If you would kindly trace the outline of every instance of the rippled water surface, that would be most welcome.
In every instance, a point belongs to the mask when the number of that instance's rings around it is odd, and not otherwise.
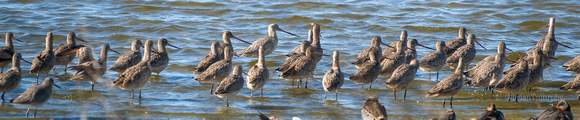
[[[441,105],[442,98],[425,98],[426,91],[436,84],[435,78],[420,70],[407,94],[407,100],[394,100],[392,91],[384,86],[385,78],[379,76],[371,90],[364,89],[347,79],[336,102],[333,95],[327,100],[323,99],[324,93],[321,82],[323,75],[331,67],[332,57],[323,57],[309,82],[308,89],[296,88],[297,82],[280,79],[274,69],[284,62],[285,54],[306,39],[310,23],[321,24],[321,42],[326,54],[333,50],[339,50],[342,69],[347,78],[357,70],[351,63],[361,50],[370,44],[372,36],[381,36],[388,43],[398,40],[400,31],[407,30],[410,38],[418,39],[421,44],[433,47],[438,40],[447,41],[457,37],[458,27],[466,27],[468,32],[477,35],[479,40],[488,50],[478,47],[476,60],[472,61],[472,66],[486,56],[495,54],[497,44],[502,41],[515,52],[507,54],[509,58],[515,60],[524,53],[546,34],[549,17],[556,17],[556,40],[570,46],[577,46],[580,38],[579,23],[580,5],[575,1],[507,1],[485,2],[476,1],[444,2],[411,1],[407,2],[365,1],[329,1],[321,2],[279,1],[275,2],[263,1],[180,2],[176,1],[133,2],[129,1],[85,2],[54,2],[29,0],[25,1],[0,1],[0,33],[14,32],[16,37],[26,42],[15,42],[16,51],[23,53],[23,59],[32,60],[44,47],[44,39],[47,32],[54,32],[55,46],[65,42],[66,34],[71,31],[91,43],[81,43],[93,48],[93,55],[98,56],[102,43],[111,44],[111,48],[121,52],[129,51],[131,42],[136,39],[140,40],[167,38],[169,42],[184,49],[168,48],[171,60],[167,69],[158,76],[154,75],[149,83],[143,87],[143,100],[129,98],[131,92],[109,85],[120,74],[109,70],[91,92],[89,82],[69,82],[73,71],[64,72],[62,66],[57,67],[57,74],[50,73],[64,89],[55,89],[51,100],[38,110],[38,118],[120,118],[145,119],[256,119],[258,111],[286,119],[297,116],[303,119],[360,119],[360,110],[368,96],[376,96],[386,108],[390,119],[425,119],[438,116],[446,110]],[[278,32],[279,41],[277,50],[266,57],[271,79],[264,88],[264,97],[250,97],[250,90],[244,87],[236,97],[230,98],[230,107],[225,107],[225,100],[209,94],[210,84],[201,84],[193,80],[192,70],[208,52],[212,41],[221,41],[221,32],[230,31],[237,37],[252,42],[267,35],[267,25],[275,22],[283,29],[301,36],[297,37]],[[577,94],[559,90],[559,86],[573,79],[577,74],[565,71],[560,65],[578,55],[580,48],[570,48],[559,47],[553,66],[545,70],[544,80],[537,84],[531,93],[522,93],[520,102],[507,102],[507,94],[491,94],[479,88],[465,87],[454,98],[454,110],[460,119],[476,118],[492,101],[510,119],[524,119],[536,114],[564,99],[569,101],[576,116],[580,115]],[[0,108],[0,115],[4,118],[22,118],[27,108],[4,102]],[[23,81],[18,88],[5,94],[8,99],[14,98],[34,84],[36,75],[24,74]],[[246,72],[256,62],[257,58],[234,57],[234,64],[241,64]],[[238,51],[250,45],[233,40],[234,50]],[[432,50],[417,47],[418,57],[422,57]],[[109,68],[120,55],[110,52]],[[453,70],[446,68],[440,75],[441,79],[451,74]],[[23,72],[28,73],[31,65],[23,62]],[[78,63],[76,59],[71,65]]]

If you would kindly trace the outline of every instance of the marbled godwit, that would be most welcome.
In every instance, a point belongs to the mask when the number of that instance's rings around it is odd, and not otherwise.
[[[260,46],[259,53],[259,57],[258,61],[255,65],[251,67],[248,73],[246,81],[247,85],[247,86],[251,91],[251,96],[253,96],[253,91],[257,89],[260,89],[261,91],[260,96],[262,96],[263,88],[264,85],[268,82],[269,78],[269,72],[266,66],[265,59],[264,51],[263,47]]]
[[[211,83],[212,84],[212,88],[210,90],[210,94],[213,94],[213,89],[215,81],[216,82],[220,82],[229,75],[229,74],[232,70],[232,61],[233,49],[228,46],[224,47],[225,52],[224,53],[225,57],[224,59],[217,62],[216,62],[208,67],[204,72],[199,74],[198,76],[194,77],[196,81],[203,82]]]
[[[73,32],[69,32],[67,36],[67,42],[61,44],[54,49],[54,53],[56,57],[55,68],[60,65],[65,66],[65,73],[67,70],[68,65],[76,56],[76,54],[68,55],[62,55],[62,53],[65,53],[74,50],[75,47],[81,47],[85,45],[78,45],[76,44],[76,40],[80,40],[81,41],[86,42],[85,40],[78,38],[77,38],[75,33]]]
[[[449,48],[445,48],[446,54],[447,52],[447,57],[451,56],[454,52],[462,46],[466,45],[467,43],[467,39],[465,38],[466,34],[467,36],[466,29],[467,28],[461,27],[459,29],[458,36],[460,37],[456,38],[455,38],[445,44]]]
[[[580,79],[580,75],[577,76],[571,81],[560,87],[560,89],[565,90],[572,92],[574,92],[580,94]],[[579,95],[577,99],[578,100],[580,100],[580,95]]]
[[[233,38],[245,43],[249,44],[253,44],[251,43],[250,43],[234,36],[230,31],[226,31],[222,34],[223,44],[219,45],[221,46],[219,47],[223,49],[219,49],[219,52],[221,56],[224,56],[223,50],[224,52],[223,48],[225,48],[225,46],[229,46],[230,48],[234,49],[232,44],[231,42],[231,38]]]
[[[52,46],[53,40],[53,35],[50,31],[48,34],[47,32],[46,43],[46,49],[38,54],[33,61],[33,64],[32,64],[30,73],[32,74],[36,74],[37,76],[37,85],[38,83],[38,79],[40,74],[46,74],[48,78],[48,75],[51,69],[55,66],[56,58],[56,57],[53,51],[52,52],[53,44]]]
[[[491,103],[489,107],[487,107],[486,111],[481,114],[478,119],[479,120],[504,120],[504,116],[502,112],[497,110],[495,104]]]
[[[529,120],[574,120],[573,114],[572,114],[571,110],[571,106],[564,100],[560,101],[557,105],[558,106],[549,108],[539,114],[535,117],[534,117]]]
[[[309,48],[311,47],[310,42],[306,41],[303,41],[301,45],[302,52],[301,53],[293,54],[287,57],[285,61],[280,67],[275,70],[278,72],[283,72],[289,68],[290,68],[291,65],[299,58],[306,55],[305,53],[308,47]]]
[[[152,51],[153,43],[150,39],[145,42],[144,57],[146,59],[144,59],[137,64],[128,68],[122,73],[119,76],[112,84],[113,85],[118,87],[122,89],[132,89],[131,92],[131,97],[133,97],[134,90],[137,89],[139,90],[139,99],[141,99],[141,88],[150,80],[151,74],[150,56]]]
[[[551,17],[549,23],[549,30],[546,36],[538,41],[536,45],[536,47],[540,47],[543,45],[546,47],[544,44],[546,44],[546,42],[550,44],[548,49],[544,49],[544,54],[545,54],[550,57],[554,57],[558,46],[558,44],[568,48],[572,48],[556,41],[555,32],[554,34],[555,28],[555,18],[553,17]],[[546,60],[546,63],[551,63],[551,60],[547,59],[549,60]]]
[[[476,55],[475,43],[473,42],[477,42],[476,40],[476,36],[473,34],[469,34],[467,39],[468,43],[465,45],[457,49],[451,56],[447,56],[446,65],[452,68],[458,67],[457,66],[457,65],[459,58],[463,58],[464,60],[464,65],[463,67],[467,68]]]
[[[466,85],[474,87],[483,87],[485,88],[490,86],[491,81],[494,81],[495,86],[495,82],[499,82],[499,80],[501,80],[503,74],[502,73],[506,63],[506,56],[505,49],[506,51],[506,46],[504,42],[499,42],[498,47],[497,54],[495,55],[488,56],[481,61],[474,67],[464,73],[465,76],[470,78],[472,79],[467,82],[466,81]]]
[[[440,115],[438,119],[436,118],[432,118],[429,120],[456,120],[456,116],[454,111],[451,109],[446,110],[441,116]]]
[[[552,59],[556,59],[547,55],[551,48],[556,47],[552,44],[550,44],[554,42],[545,42],[544,41],[543,46],[539,47],[537,46],[529,50],[528,51],[525,55],[519,58],[518,61],[513,64],[506,70],[503,72],[506,73],[512,71],[517,70],[517,66],[523,61],[526,61],[529,65],[527,66],[531,66],[534,60],[534,56],[533,54],[541,52],[540,55],[543,56],[542,62],[543,61],[545,61],[545,63],[542,67],[542,68],[546,68],[548,65],[549,67],[548,58]]]
[[[458,93],[461,89],[463,85],[463,80],[466,80],[463,76],[463,69],[462,67],[458,67],[454,70],[456,71],[451,75],[445,78],[434,86],[429,90],[427,95],[425,96],[428,97],[450,97],[450,105],[452,109],[452,104],[453,96]],[[459,64],[457,65],[463,65],[463,58],[459,58]],[[445,98],[443,100],[443,107],[445,107]]]
[[[373,96],[371,96],[365,103],[361,111],[361,115],[364,120],[387,120],[388,118],[388,116],[386,110],[384,106],[380,104],[377,98]]]
[[[291,64],[289,68],[282,72],[282,73],[279,78],[291,80],[300,79],[306,79],[306,83],[305,88],[307,88],[308,81],[307,83],[308,78],[313,72],[316,68],[316,64],[317,62],[315,59],[315,55],[313,54],[321,54],[319,53],[315,53],[312,47],[308,47],[306,50],[306,55],[298,58]]]
[[[376,57],[381,55],[381,51],[380,53],[381,48],[380,45],[383,44],[384,44],[379,36],[374,36],[372,40],[371,45],[368,47],[363,49],[359,54],[356,60],[352,63],[350,64],[356,65],[357,69],[358,68],[365,63],[370,60],[370,55],[369,55],[372,50],[375,56]],[[404,55],[404,52],[403,53]]]
[[[406,99],[406,95],[407,87],[411,84],[415,77],[419,64],[417,60],[415,59],[413,60],[412,60],[410,64],[404,64],[400,66],[394,71],[392,75],[386,82],[387,87],[388,87],[394,90],[394,95],[396,101],[396,90],[399,89],[405,89],[404,98],[405,99]]]
[[[362,64],[354,75],[349,77],[349,79],[358,84],[362,84],[361,88],[364,88],[364,84],[370,84],[368,89],[372,88],[372,84],[374,80],[376,80],[380,73],[381,66],[380,65],[379,58],[381,56],[375,56],[379,54],[374,53],[377,51],[370,51],[369,55],[370,59],[370,61],[368,61]]]
[[[171,46],[178,49],[181,49],[177,47],[168,43],[167,39],[163,38],[162,38],[158,40],[158,49],[160,49],[156,52],[152,52],[151,55],[151,62],[150,60],[151,67],[151,71],[155,73],[157,73],[157,75],[164,70],[167,66],[169,62],[169,57],[166,48],[167,45]]]
[[[220,55],[220,53],[218,49],[220,48],[220,46],[218,42],[212,42],[210,54],[209,52],[208,55],[202,59],[198,65],[195,69],[194,73],[198,73],[199,74],[203,73],[209,66],[218,61],[222,60],[224,56]]]
[[[229,97],[237,95],[238,92],[243,88],[244,84],[244,79],[242,75],[243,70],[242,69],[241,65],[236,65],[234,68],[232,75],[229,76],[223,79],[220,83],[218,87],[215,92],[215,96],[216,95],[221,98],[224,97],[226,97],[226,103],[229,108]]]
[[[132,44],[131,51],[128,52],[123,54],[119,57],[115,63],[109,70],[112,70],[118,72],[123,72],[130,67],[135,65],[139,63],[142,59],[143,57],[140,51],[140,47],[143,46],[141,41],[140,40],[136,40],[132,42]]]
[[[511,101],[511,94],[516,92],[516,97],[515,101],[517,102],[518,96],[520,94],[517,94],[520,90],[524,89],[528,83],[530,77],[528,69],[528,65],[527,61],[523,61],[521,65],[520,63],[518,70],[511,71],[505,74],[505,77],[501,79],[498,83],[493,86],[493,89],[501,92],[505,92],[510,94],[508,101]]]
[[[398,41],[393,42],[389,45],[388,46],[390,47],[385,48],[383,51],[382,55],[384,56],[388,56],[393,53],[396,52],[396,46],[398,42],[403,41],[403,46],[406,47],[407,47],[407,36],[408,38],[407,32],[408,31],[404,30],[402,32],[401,30],[400,40]]]
[[[258,111],[259,113],[260,120],[282,120],[280,119],[279,119],[274,116],[267,117],[267,116]]]
[[[536,82],[540,81],[543,77],[544,63],[543,61],[548,59],[543,59],[545,55],[543,55],[542,51],[537,50],[537,51],[532,54],[534,62],[530,64],[529,62],[528,67],[528,68],[530,76],[528,83],[528,84],[525,86],[529,88],[527,92],[531,92],[532,87]]]
[[[105,74],[107,70],[107,61],[108,51],[110,51],[110,47],[108,44],[104,44],[102,47],[99,60],[94,60],[79,62],[80,63],[76,66],[72,66],[68,69],[75,70],[76,70],[75,76],[72,77],[71,80],[78,81],[89,81],[91,84],[91,90],[94,90],[94,86],[95,82]],[[81,60],[81,56],[88,56],[92,58],[91,51],[92,50],[88,47],[82,47],[78,52],[79,60]],[[81,73],[77,75],[76,73]]]
[[[302,45],[303,44],[296,46],[290,53],[285,56],[289,56],[288,57],[293,55],[296,54],[303,54],[304,52]],[[307,43],[308,41],[308,43],[312,43],[312,33],[313,35],[312,29],[310,29],[308,35]]]
[[[269,35],[261,38],[257,40],[253,43],[247,48],[236,53],[239,55],[240,55],[248,57],[258,57],[258,52],[259,46],[263,46],[265,50],[265,55],[269,55],[270,54],[276,49],[278,42],[278,38],[276,32],[277,31],[281,31],[294,36],[298,36],[289,32],[287,32],[279,28],[280,27],[276,24],[270,24],[268,30]]]
[[[318,54],[314,54],[316,62],[317,64],[321,59],[323,55],[323,50],[321,46],[320,39],[321,39],[320,30],[320,25],[316,24],[313,24],[313,29],[312,27],[313,33],[311,45],[312,46],[315,48],[313,49],[315,53],[320,53]]]
[[[331,69],[326,72],[323,78],[323,81],[322,81],[325,92],[325,96],[324,99],[326,99],[327,92],[336,92],[335,100],[337,100],[338,93],[338,89],[341,88],[344,82],[344,75],[341,70],[340,67],[339,56],[339,52],[335,50],[334,52],[333,50],[333,63]]]
[[[445,52],[445,42],[441,41],[438,41],[436,45],[436,50],[429,53],[422,58],[419,62],[420,62],[420,66],[419,66],[421,70],[426,71],[430,73],[432,71],[436,71],[437,80],[438,82],[438,74],[440,70],[444,65],[447,57],[445,56],[447,55]]]
[[[19,39],[15,38],[12,32],[7,32],[5,42],[6,42],[6,46],[2,47],[0,47],[0,64],[1,72],[4,72],[4,68],[11,62],[12,62],[13,55],[15,52],[12,40],[16,40],[21,42]]]
[[[398,42],[397,43],[397,49],[395,53],[388,56],[383,56],[386,58],[382,60],[380,65],[381,67],[381,73],[378,75],[385,77],[391,76],[397,67],[401,65],[406,63],[406,59],[404,42],[400,41]]]
[[[415,48],[416,46],[420,46],[425,48],[435,50],[435,49],[428,47],[418,43],[419,42],[415,39],[410,39],[407,44],[408,48],[411,48],[406,50],[405,49],[406,60],[405,60],[407,65],[408,64],[409,64],[412,59],[417,59],[417,52]]]
[[[567,62],[563,64],[563,67],[565,67],[567,71],[570,71],[580,74],[580,55]]]
[[[2,102],[4,102],[4,95],[5,93],[14,89],[18,86],[21,81],[22,77],[21,68],[20,64],[21,54],[19,53],[15,53],[13,56],[13,67],[5,72],[4,73],[0,73],[0,92],[2,92],[1,99],[2,97]]]
[[[54,80],[51,78],[47,77],[42,84],[38,85],[35,85],[31,87],[25,91],[19,96],[16,98],[12,100],[10,100],[10,103],[13,103],[27,107],[28,107],[28,109],[26,113],[26,117],[28,117],[28,114],[30,110],[30,108],[34,108],[35,110],[33,117],[36,117],[36,113],[37,109],[45,104],[50,98],[52,94],[52,87],[53,85],[59,88],[60,88],[58,85],[54,84]]]

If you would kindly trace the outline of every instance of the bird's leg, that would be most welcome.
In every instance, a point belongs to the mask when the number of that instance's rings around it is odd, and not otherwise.
[[[229,106],[229,99],[230,98],[226,97],[226,102],[228,108]]]
[[[508,98],[508,102],[512,101],[511,100],[511,93],[510,93]]]
[[[436,81],[438,81],[439,71],[437,71],[436,74]]]
[[[3,73],[3,70],[5,69],[2,68],[0,73]]]
[[[26,117],[28,118],[30,108],[28,108],[26,112]]]
[[[3,92],[1,96],[2,100],[2,102],[6,101],[4,99],[5,92]]]
[[[141,92],[142,90],[140,88],[139,93],[139,99],[140,101],[142,97],[141,96]]]
[[[37,74],[37,80],[36,84],[38,85],[39,75],[41,74]]]
[[[580,100],[580,94],[577,98],[577,100]]]
[[[131,93],[130,97],[133,98],[134,96],[134,89],[132,89],[130,93]]]
[[[263,94],[263,88],[261,88],[260,98],[261,97],[263,96],[262,92]]]
[[[68,65],[69,64],[65,65],[65,66],[64,70],[66,74],[68,66]],[[56,68],[56,67],[55,66],[55,68]]]
[[[404,96],[404,100],[406,100],[406,95],[407,89],[405,89]]]
[[[212,84],[212,86],[210,90],[210,94],[213,95],[214,95],[213,91],[214,83],[210,83]]]
[[[299,87],[300,89],[300,87],[302,83],[302,79],[299,79],[298,89]]]
[[[445,108],[445,98],[443,98],[443,108]]]
[[[337,101],[338,93],[338,89],[337,89],[335,97],[336,102]]]
[[[33,117],[36,118],[36,113],[38,108],[36,108],[34,112],[34,113]]]
[[[392,89],[394,90],[394,97],[396,101],[396,89]]]
[[[450,108],[452,108],[453,95],[450,99]]]
[[[369,85],[369,91],[372,87],[372,81]]]
[[[519,94],[520,93],[516,94],[515,101],[516,102],[518,102],[518,98]]]
[[[308,84],[308,78],[306,78],[305,81],[305,88],[307,88]]]
[[[89,82],[91,83],[91,90],[94,90],[94,83],[93,82]]]
[[[251,90],[251,97],[253,97],[253,90]]]
[[[327,91],[325,91],[325,94],[324,99],[328,98],[327,97]]]

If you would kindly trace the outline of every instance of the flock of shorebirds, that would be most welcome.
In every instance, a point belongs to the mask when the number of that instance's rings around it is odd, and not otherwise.
[[[428,91],[426,97],[449,97],[451,109],[453,96],[459,92],[463,86],[481,87],[486,90],[510,93],[509,102],[512,94],[516,94],[515,102],[519,91],[526,90],[542,79],[543,71],[549,64],[554,57],[558,45],[571,48],[556,41],[554,36],[555,18],[550,18],[548,34],[537,42],[536,46],[531,49],[508,69],[503,71],[507,61],[506,50],[511,50],[507,48],[504,42],[499,42],[497,55],[492,55],[485,58],[468,70],[469,65],[476,55],[475,42],[484,48],[476,39],[475,34],[466,34],[466,28],[459,28],[459,37],[448,42],[438,41],[434,50],[418,60],[415,45],[433,49],[420,44],[416,39],[407,39],[407,31],[401,31],[400,40],[389,45],[382,42],[380,37],[376,36],[372,39],[371,45],[361,51],[357,58],[352,64],[360,69],[348,78],[358,84],[369,84],[369,90],[378,76],[387,77],[386,86],[394,91],[395,100],[397,90],[405,90],[403,99],[406,99],[407,88],[413,81],[418,69],[429,72],[436,72],[438,81],[438,73],[445,65],[455,69],[454,73],[446,77]],[[0,74],[0,90],[4,102],[4,93],[15,89],[22,79],[20,60],[33,64],[29,73],[37,75],[37,84],[40,74],[46,74],[46,80],[41,84],[32,86],[19,96],[9,102],[29,107],[26,113],[27,118],[31,107],[35,109],[34,117],[36,117],[36,109],[48,101],[52,93],[52,86],[58,87],[48,75],[51,70],[55,71],[55,66],[60,65],[68,69],[76,71],[71,81],[87,81],[91,83],[91,89],[94,89],[94,84],[108,69],[121,73],[112,85],[125,89],[131,89],[131,98],[135,89],[139,91],[139,98],[141,98],[141,89],[150,79],[152,72],[159,74],[166,68],[169,62],[169,57],[166,49],[167,45],[181,49],[168,43],[167,39],[162,38],[158,40],[158,49],[153,48],[153,41],[147,40],[144,45],[140,40],[135,40],[130,51],[121,55],[111,68],[107,69],[107,57],[108,51],[119,52],[112,50],[107,43],[102,46],[100,58],[96,61],[93,57],[91,48],[83,45],[77,44],[76,40],[85,41],[79,38],[72,32],[68,34],[67,42],[53,49],[53,40],[52,33],[48,33],[46,39],[46,49],[40,52],[31,63],[22,59],[20,53],[15,52],[12,40],[20,41],[10,31],[6,35],[6,46],[0,48],[0,65],[3,73]],[[277,30],[291,35],[299,36],[283,30],[276,24],[270,24],[268,28],[268,36],[263,37],[251,43],[241,40],[228,31],[223,33],[223,43],[212,42],[210,53],[205,56],[194,71],[196,81],[213,84],[209,94],[226,97],[226,105],[229,106],[228,96],[234,96],[246,85],[252,92],[259,89],[261,97],[263,88],[269,80],[270,73],[266,66],[265,56],[271,54],[276,48],[278,43]],[[320,28],[319,24],[313,24],[313,28],[309,31],[308,40],[303,42],[289,53],[284,63],[274,71],[281,73],[280,78],[300,81],[299,88],[305,79],[305,89],[308,85],[308,79],[316,68],[317,64],[324,55],[320,40]],[[338,96],[338,89],[342,87],[345,78],[339,64],[339,52],[335,50],[332,55],[333,63],[322,79],[326,99],[327,92],[336,92],[335,100]],[[362,116],[366,119],[387,119],[385,107],[379,103],[377,97],[370,97],[362,108]],[[573,119],[569,104],[565,101],[560,101],[557,107],[548,109],[538,115],[534,119],[556,118]],[[258,57],[258,62],[245,73],[241,65],[234,66],[232,60],[234,55],[254,58]],[[493,102],[480,119],[492,118],[503,119],[503,115],[495,107]],[[562,86],[561,89],[573,92],[580,93],[580,75],[572,81]],[[580,56],[564,64],[567,70],[580,73]],[[251,45],[238,52],[233,52],[231,37]],[[78,65],[68,67],[68,64],[78,56]],[[451,110],[446,112],[442,117],[452,115],[455,119],[455,113]],[[14,66],[6,71],[2,70],[10,63]],[[215,91],[213,87],[216,82],[220,84]],[[382,52],[381,44],[387,46]],[[145,48],[142,54],[140,47]],[[245,82],[242,74],[246,74]],[[269,118],[262,115],[263,120]],[[443,98],[443,106],[446,106]]]

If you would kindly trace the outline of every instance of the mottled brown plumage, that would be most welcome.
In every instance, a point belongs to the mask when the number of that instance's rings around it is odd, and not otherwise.
[[[520,64],[518,69],[516,70],[510,71],[507,73],[505,75],[498,83],[493,86],[493,89],[498,91],[500,92],[509,93],[510,95],[510,96],[507,101],[511,101],[511,94],[514,93],[518,94],[517,93],[521,90],[525,88],[529,81],[530,76],[529,74],[527,61],[523,61],[522,64]],[[517,95],[516,96],[516,102],[518,98]]]
[[[56,57],[55,67],[60,65],[65,66],[65,72],[66,72],[68,65],[76,56],[76,54],[63,54],[72,51],[76,51],[75,47],[76,48],[78,48],[80,46],[85,46],[83,45],[78,45],[76,44],[76,40],[79,40],[85,42],[87,42],[79,38],[77,38],[75,33],[73,32],[69,32],[67,36],[67,42],[61,44],[54,49],[54,53]]]
[[[285,56],[289,56],[288,57],[293,55],[296,54],[300,54],[302,53],[303,55],[304,51],[302,48],[302,44],[301,44],[297,46],[288,54]],[[308,37],[307,41],[310,43],[312,43],[312,35],[313,33],[311,28],[308,32],[310,33],[308,33]]]
[[[210,94],[213,94],[213,87],[215,82],[220,82],[225,78],[228,76],[232,69],[232,60],[233,50],[228,46],[225,47],[225,53],[224,51],[225,58],[222,60],[216,62],[209,66],[204,72],[199,74],[198,76],[194,77],[196,81],[202,82],[205,83],[212,83],[212,87],[210,90]]]
[[[469,34],[468,38],[467,39],[467,44],[463,46],[458,48],[450,57],[449,55],[446,61],[446,65],[452,68],[458,67],[457,66],[457,65],[459,58],[463,58],[464,62],[464,66],[463,67],[467,68],[471,62],[475,57],[476,53],[475,45],[476,37],[474,34]]]
[[[137,64],[128,68],[122,73],[119,76],[112,84],[113,85],[118,87],[122,89],[132,89],[133,92],[136,88],[140,91],[139,98],[141,98],[141,88],[150,80],[151,74],[150,56],[152,51],[153,45],[152,47],[153,43],[151,40],[147,40],[145,44],[144,56],[145,58]],[[133,97],[133,94],[131,94],[131,97]]]
[[[456,38],[455,38],[445,44],[449,48],[445,48],[445,52],[446,51],[448,57],[452,55],[458,49],[462,46],[466,45],[467,43],[467,38],[466,40],[465,35],[467,35],[466,30],[466,28],[462,27],[459,29],[458,36],[460,37]]]
[[[362,118],[365,120],[387,120],[388,118],[388,116],[386,110],[384,106],[380,104],[377,98],[373,96],[371,96],[365,103],[362,108],[361,113]]]
[[[238,92],[243,88],[244,84],[244,79],[242,75],[243,70],[242,69],[241,65],[236,65],[234,68],[232,75],[229,76],[225,78],[220,83],[218,87],[215,92],[215,96],[216,95],[221,98],[224,97],[226,97],[227,106],[229,107],[229,97],[237,95]]]
[[[307,41],[303,41],[301,45],[300,44],[302,53],[296,53],[291,55],[287,57],[285,61],[280,67],[275,70],[278,72],[282,72],[286,70],[299,58],[306,55],[305,51],[306,51],[307,48],[311,47],[310,44],[311,43]]]
[[[419,64],[417,60],[415,59],[413,60],[412,60],[410,64],[405,64],[401,65],[394,71],[392,75],[386,82],[386,86],[394,90],[394,95],[396,100],[396,90],[399,89],[405,89],[404,99],[406,99],[406,95],[407,87],[411,84],[415,77]]]
[[[371,44],[369,47],[365,48],[361,51],[356,59],[356,60],[351,64],[356,65],[357,68],[360,68],[361,66],[362,65],[368,61],[370,61],[370,54],[372,50],[375,56],[376,57],[380,56],[381,46],[380,46],[382,42],[380,37],[378,36],[374,36],[372,40]],[[404,52],[403,53],[404,55]]]
[[[563,64],[563,67],[565,67],[567,71],[570,71],[580,74],[580,55]]]
[[[573,80],[569,82],[564,85],[561,86],[560,89],[570,91],[568,92],[572,92],[580,94],[580,79],[580,75],[577,75]],[[579,95],[577,99],[578,100],[580,100],[580,95]]]
[[[2,97],[2,102],[4,102],[4,95],[5,93],[14,89],[18,86],[21,81],[22,77],[20,62],[21,58],[21,54],[19,53],[15,53],[13,56],[12,60],[13,65],[11,69],[7,70],[6,72],[0,73],[0,92],[2,92],[1,99]]]
[[[344,75],[341,70],[340,68],[339,53],[337,50],[333,51],[333,61],[331,69],[326,72],[324,76],[322,81],[323,87],[325,91],[325,97],[324,97],[326,100],[326,93],[329,92],[336,92],[335,100],[337,100],[338,93],[338,89],[342,87],[344,83]]]
[[[447,55],[445,52],[445,42],[441,41],[438,41],[436,45],[436,50],[429,53],[422,58],[419,62],[420,62],[420,66],[419,66],[421,70],[426,71],[430,73],[432,71],[436,71],[437,77],[436,79],[438,80],[438,76],[439,72],[444,65],[447,57],[445,56]]]
[[[15,40],[19,41],[21,40],[16,39],[13,34],[12,32],[8,32],[7,31],[5,40],[6,44],[4,47],[0,47],[0,67],[1,71],[0,72],[4,72],[4,68],[10,63],[12,62],[13,54],[15,54],[14,46],[13,45],[13,41],[11,40]]]
[[[498,45],[498,52],[496,55],[492,55],[487,57],[482,60],[474,67],[465,72],[464,73],[465,76],[471,78],[466,84],[469,86],[476,87],[489,87],[492,81],[497,82],[501,79],[503,75],[502,73],[506,63],[506,56],[505,52],[506,46],[504,42],[500,42]]]
[[[403,41],[399,41],[396,47],[397,49],[395,53],[388,56],[383,56],[386,58],[382,60],[380,66],[381,66],[381,70],[380,76],[387,77],[391,76],[397,67],[398,67],[403,64],[405,64],[407,59],[405,53],[405,48],[404,43]]]
[[[233,38],[245,43],[250,44],[252,44],[248,42],[243,40],[236,37],[229,31],[225,31],[222,35],[223,42],[224,43],[220,45],[220,47],[219,52],[221,56],[224,56],[224,53],[223,53],[225,46],[229,46],[232,49],[234,49],[232,44],[231,42],[231,38]]]
[[[128,52],[123,54],[119,57],[115,63],[110,69],[111,70],[122,73],[123,72],[130,67],[131,67],[141,62],[143,57],[143,56],[141,52],[140,51],[140,47],[143,46],[141,41],[140,40],[136,40],[132,42],[132,44],[131,51]]]
[[[451,97],[450,105],[452,109],[452,104],[453,96],[457,94],[461,89],[463,85],[463,81],[466,79],[463,76],[463,69],[462,67],[458,67],[454,70],[456,71],[451,75],[445,78],[430,89],[427,94],[426,97]],[[460,58],[459,61],[458,65],[462,65],[464,64],[463,59],[464,58]],[[445,99],[442,101],[445,102]],[[442,104],[445,105],[445,103]]]
[[[162,38],[158,40],[158,50],[157,52],[153,52],[152,51],[150,60],[151,68],[152,72],[157,73],[157,75],[164,70],[167,66],[170,60],[168,54],[166,47],[168,45],[169,45],[178,49],[180,49],[168,43],[168,40],[164,38]]]
[[[379,56],[375,56],[378,54],[374,53],[377,51],[370,51],[369,55],[370,59],[370,61],[368,61],[362,64],[354,75],[350,76],[349,79],[358,84],[363,84],[362,86],[364,87],[364,84],[369,84],[369,90],[372,86],[372,84],[374,80],[376,80],[380,73],[380,64],[379,60],[380,60]]]
[[[306,55],[298,58],[292,64],[289,68],[282,72],[283,73],[279,76],[283,79],[291,80],[300,79],[307,79],[313,72],[316,68],[316,64],[317,62],[314,55],[315,53],[312,47],[308,47],[306,51]]]
[[[320,33],[321,29],[320,30],[320,25],[316,24],[313,24],[313,29],[312,27],[313,33],[312,39],[311,46],[316,47],[313,49],[315,53],[319,53],[318,54],[314,54],[316,62],[317,64],[320,61],[323,56],[323,49],[322,49],[320,41],[321,37]]]
[[[48,78],[48,75],[50,71],[55,65],[56,61],[56,57],[52,49],[53,47],[52,42],[53,44],[53,35],[50,31],[48,34],[47,32],[46,43],[46,49],[42,51],[34,58],[30,73],[32,74],[36,74],[37,76],[37,85],[38,83],[38,79],[40,74],[46,74]]]
[[[223,59],[224,56],[220,55],[220,53],[218,49],[220,48],[218,42],[212,42],[210,54],[209,52],[206,56],[206,57],[203,58],[195,69],[194,73],[198,73],[199,74],[203,73],[206,69],[214,63]]]
[[[102,47],[99,60],[96,60],[92,59],[92,51],[89,47],[81,48],[78,53],[79,59],[80,61],[82,57],[82,56],[86,56],[91,57],[91,60],[81,62],[76,66],[71,66],[69,69],[77,71],[73,77],[72,76],[71,80],[76,81],[89,81],[91,84],[91,89],[94,90],[94,86],[95,82],[105,74],[107,70],[107,61],[108,51],[110,50],[110,46],[108,44],[104,44]],[[76,73],[81,73],[77,75]]]
[[[266,66],[265,59],[264,51],[263,47],[260,47],[259,52],[259,56],[258,61],[255,65],[251,67],[248,73],[246,81],[247,85],[247,86],[251,91],[251,96],[253,96],[253,91],[257,89],[261,89],[262,92],[263,87],[268,81],[269,79],[269,72]],[[262,93],[261,91],[260,95],[261,97],[262,95]]]
[[[276,49],[278,42],[278,38],[276,32],[277,31],[281,31],[287,33],[291,35],[297,36],[297,35],[287,32],[279,28],[280,27],[276,24],[270,24],[268,28],[268,31],[269,35],[261,38],[255,41],[248,47],[236,53],[239,55],[240,55],[248,57],[254,57],[254,58],[259,56],[258,53],[259,46],[260,46],[264,47],[265,53],[265,55],[269,55],[270,54]]]
[[[400,40],[398,41],[392,42],[389,47],[385,48],[383,51],[382,55],[385,56],[389,56],[391,54],[396,52],[397,51],[396,46],[399,41],[403,41],[404,47],[408,46],[407,45],[408,39],[407,41],[408,34],[407,36],[407,32],[406,30],[402,30],[400,36]]]
[[[52,94],[52,87],[53,85],[59,88],[61,88],[55,84],[54,85],[54,80],[51,78],[47,77],[42,84],[38,85],[35,85],[31,87],[22,93],[21,95],[16,98],[12,100],[10,100],[10,103],[12,103],[28,107],[28,109],[26,113],[26,117],[28,117],[28,115],[30,108],[35,108],[34,117],[36,117],[36,110],[40,107],[44,105],[50,98]]]

